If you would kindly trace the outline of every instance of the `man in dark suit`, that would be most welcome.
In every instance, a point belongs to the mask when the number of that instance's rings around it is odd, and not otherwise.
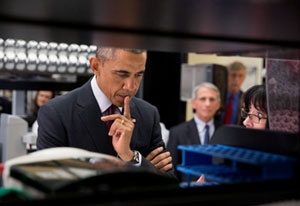
[[[214,120],[214,116],[221,105],[219,89],[215,85],[211,83],[205,82],[195,87],[193,94],[193,97],[191,101],[192,106],[195,112],[194,118],[192,120],[180,124],[171,128],[170,131],[169,142],[168,140],[167,148],[171,153],[173,165],[175,169],[178,164],[181,164],[182,160],[182,156],[181,151],[177,149],[177,145],[181,145],[208,144],[214,132],[220,123]],[[176,173],[177,176],[180,181],[186,181],[186,176],[177,171]],[[198,180],[196,177],[191,180]]]
[[[241,122],[241,116],[242,98],[243,92],[241,91],[241,87],[246,77],[246,69],[245,65],[240,62],[233,62],[228,68],[228,89],[226,97],[226,101],[225,110],[223,114],[222,115],[222,121],[223,123],[228,125],[233,124],[240,124]]]
[[[131,162],[138,166],[144,166],[155,171],[169,171],[172,167],[170,153],[165,151],[157,153],[148,160],[145,157],[152,151],[157,151],[165,147],[161,135],[159,115],[157,108],[141,99],[134,97],[138,89],[144,73],[146,61],[146,51],[139,50],[112,48],[99,48],[96,57],[90,58],[90,66],[94,73],[94,77],[81,87],[70,92],[62,96],[55,98],[40,108],[38,115],[38,121],[39,127],[38,131],[37,148],[40,149],[62,146],[69,146],[112,155],[116,155],[126,162]]]

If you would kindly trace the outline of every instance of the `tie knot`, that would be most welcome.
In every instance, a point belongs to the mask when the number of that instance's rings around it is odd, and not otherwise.
[[[207,123],[205,126],[206,131],[207,130],[209,130],[209,125]]]
[[[107,115],[109,115],[115,114],[115,111],[117,107],[115,105],[111,104],[111,105],[107,110],[107,112],[108,110]]]

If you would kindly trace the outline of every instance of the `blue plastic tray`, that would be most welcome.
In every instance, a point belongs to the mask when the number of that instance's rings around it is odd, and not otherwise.
[[[241,148],[219,145],[199,145],[181,146],[181,145],[177,148],[182,150],[183,159],[182,164],[177,166],[177,170],[188,175],[188,180],[187,185],[191,185],[190,180],[190,175],[200,176],[203,175],[207,179],[221,183],[232,183],[245,182],[292,178],[294,174],[294,163],[296,162],[296,158],[275,154]]]

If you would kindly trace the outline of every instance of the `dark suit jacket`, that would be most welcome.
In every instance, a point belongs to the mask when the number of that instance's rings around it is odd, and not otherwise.
[[[233,124],[238,125],[242,125],[241,110],[241,109],[243,106],[243,96],[244,92],[240,90],[240,94],[238,108],[236,116],[236,122]],[[227,105],[226,104],[223,106],[224,110],[224,111],[222,115],[223,117],[224,118]],[[223,120],[224,122],[224,119]]]
[[[239,103],[238,107],[237,120],[235,124],[238,125],[242,125],[241,110],[243,106],[243,96],[244,92],[240,90],[240,96]]]
[[[179,145],[190,145],[201,144],[199,135],[196,124],[194,118],[187,122],[184,122],[178,125],[173,127],[170,129],[169,138],[167,145],[167,150],[169,150],[171,154],[172,158],[173,167],[175,168],[175,173],[179,180],[182,181],[186,181],[186,175],[184,175],[180,172],[177,172],[176,167],[179,163],[180,165],[182,161],[182,155],[181,150],[178,150],[177,147]],[[219,121],[214,121],[215,127],[215,131],[220,125]],[[192,178],[192,180],[196,180],[199,178]]]
[[[66,146],[74,147],[96,152],[108,154],[113,154],[112,151],[111,137],[108,136],[108,132],[105,127],[105,123],[100,119],[102,115],[101,111],[93,94],[90,81],[89,81],[81,87],[74,90],[64,95],[55,98],[42,106],[39,111],[38,116],[38,130],[37,149],[41,149],[53,147]],[[130,103],[131,116],[136,119],[136,121],[130,146],[132,150],[138,150],[145,158],[151,151],[160,146],[164,146],[161,134],[159,114],[157,108],[150,104],[140,99],[133,97]],[[154,170],[158,171],[150,162],[143,158],[142,165]]]

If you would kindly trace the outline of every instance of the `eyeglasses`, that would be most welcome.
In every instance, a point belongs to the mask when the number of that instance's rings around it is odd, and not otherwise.
[[[247,113],[245,109],[243,108],[241,111],[241,117],[244,119],[246,119],[248,116],[250,120],[255,123],[260,123],[260,120],[263,119],[267,119],[267,117],[265,117],[261,114],[253,114]]]

